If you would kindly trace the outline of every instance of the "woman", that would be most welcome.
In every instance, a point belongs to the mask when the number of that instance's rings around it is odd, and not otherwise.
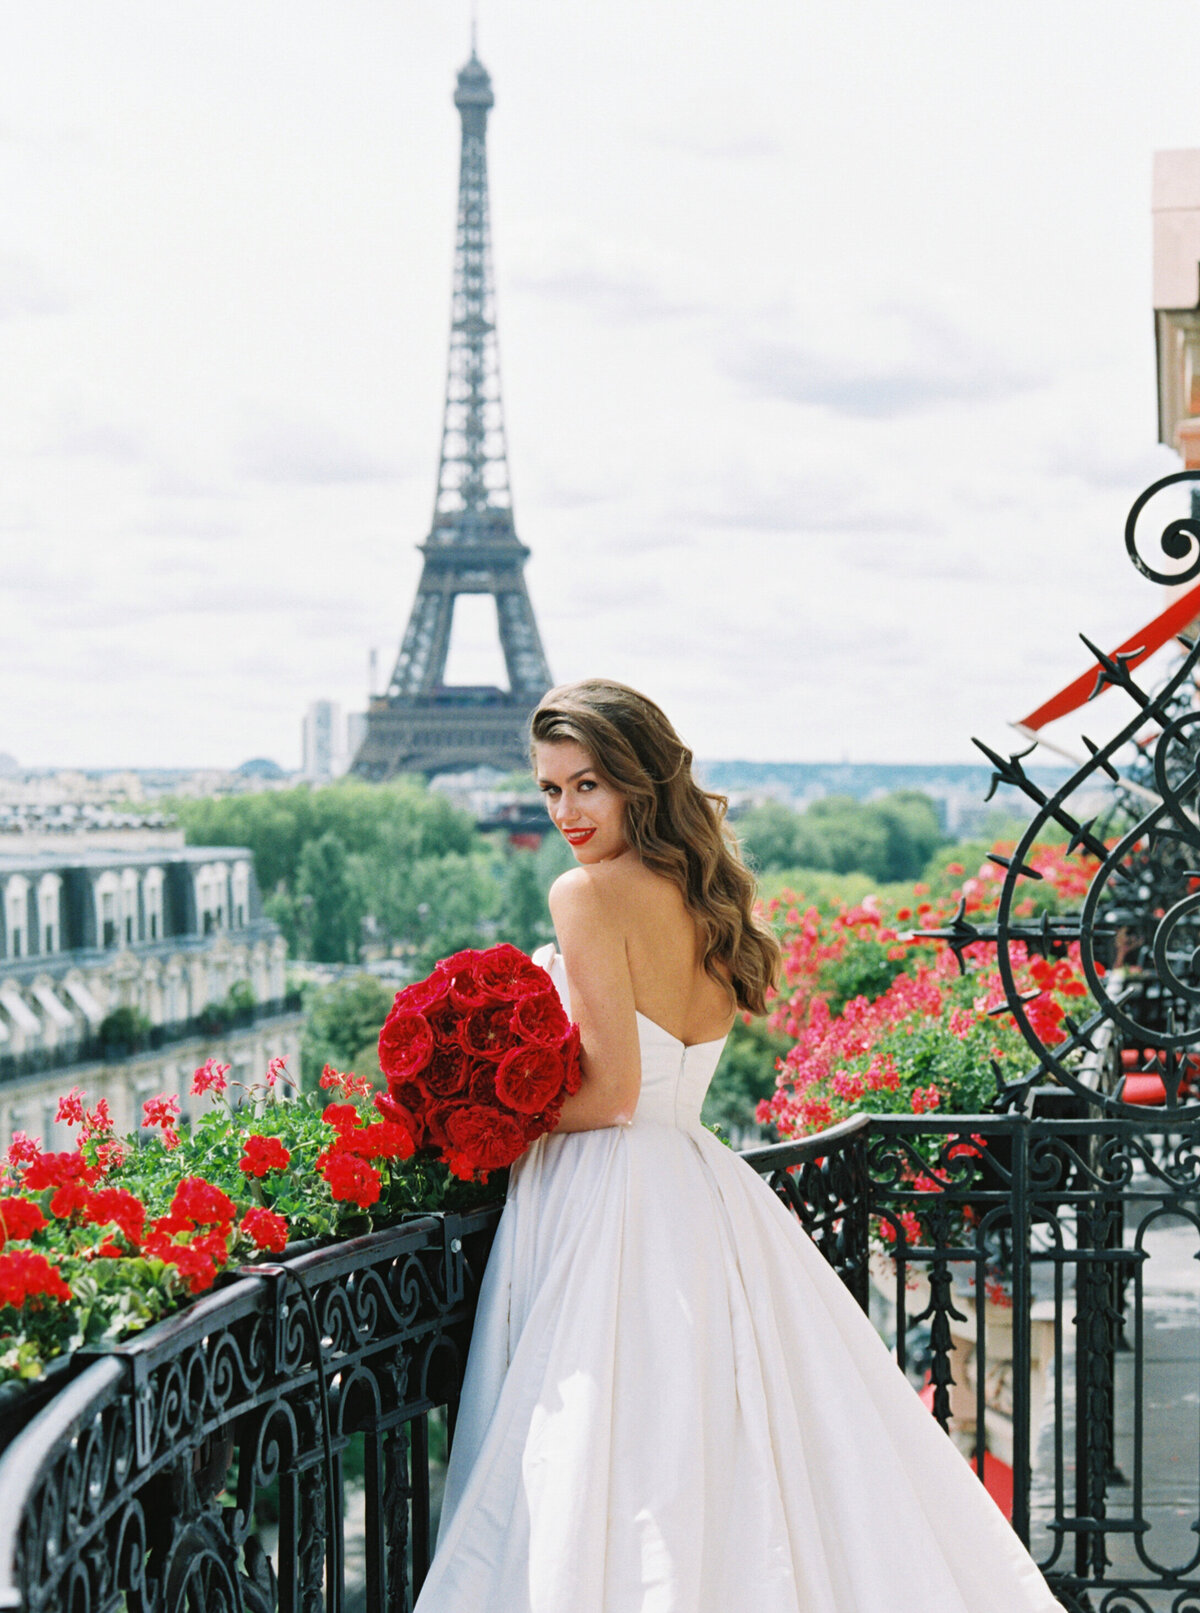
[[[578,864],[555,883],[549,900],[561,951],[546,961],[582,1036],[584,1080],[553,1134],[538,1139],[517,1163],[482,1288],[450,1464],[438,1548],[416,1613],[1051,1613],[1059,1606],[1003,1517],[909,1386],[861,1310],[765,1182],[700,1125],[700,1106],[737,1008],[760,1013],[780,962],[777,942],[752,916],[753,881],[721,828],[725,803],[693,782],[690,755],[657,705],[623,685],[595,680],[551,690],[532,717],[534,767],[551,816]]]

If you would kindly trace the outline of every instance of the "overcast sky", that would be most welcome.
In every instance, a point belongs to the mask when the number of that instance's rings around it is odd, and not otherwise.
[[[1200,10],[1193,0],[1037,0],[989,7],[957,0],[569,0],[482,0],[478,49],[495,82],[489,153],[503,376],[517,531],[533,551],[526,575],[555,678],[613,675],[658,698],[701,757],[962,760],[1083,668],[1077,630],[1114,644],[1160,608],[1160,593],[1124,559],[1120,524],[1134,495],[1179,460],[1156,444],[1149,210],[1152,151],[1200,144]],[[468,51],[468,0],[0,1],[0,747],[28,765],[233,765],[254,754],[297,765],[301,712],[316,697],[362,709],[371,645],[389,672],[412,600],[432,504],[443,390],[459,137],[452,87]],[[495,654],[472,617],[451,661],[460,677],[485,676]]]

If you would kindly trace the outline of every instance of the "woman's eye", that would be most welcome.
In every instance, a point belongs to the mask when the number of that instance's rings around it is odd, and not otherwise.
[[[579,785],[580,792],[595,789],[595,781],[587,780],[582,780]]]

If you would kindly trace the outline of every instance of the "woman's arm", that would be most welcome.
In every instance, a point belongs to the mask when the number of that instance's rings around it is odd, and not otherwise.
[[[550,893],[550,905],[569,982],[572,1016],[580,1026],[583,1081],[579,1091],[565,1100],[556,1132],[571,1132],[631,1124],[641,1087],[641,1064],[633,991],[619,910],[607,871],[578,867],[558,878]]]

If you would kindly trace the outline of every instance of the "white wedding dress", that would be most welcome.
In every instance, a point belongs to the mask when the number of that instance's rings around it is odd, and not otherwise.
[[[643,1085],[633,1125],[539,1138],[517,1162],[483,1282],[457,1424],[435,1557],[414,1613],[1062,1613],[1041,1575],[967,1464],[921,1403],[864,1314],[796,1221],[759,1176],[700,1124],[700,1107],[724,1043],[687,1046],[639,1014]],[[550,971],[566,999],[561,959],[556,954]]]

